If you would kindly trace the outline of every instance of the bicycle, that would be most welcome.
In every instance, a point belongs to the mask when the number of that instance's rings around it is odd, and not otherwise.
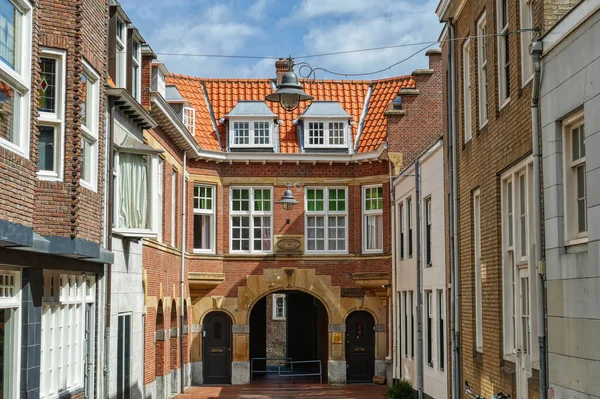
[[[488,399],[486,398],[478,395],[471,391],[470,387],[467,381],[465,381],[465,391],[468,396],[475,399]],[[502,392],[499,392],[495,395],[494,395],[492,399],[507,399],[511,397],[511,395],[507,395]]]

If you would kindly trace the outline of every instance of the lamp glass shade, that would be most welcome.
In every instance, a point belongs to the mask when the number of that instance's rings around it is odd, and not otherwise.
[[[280,99],[279,102],[282,107],[287,110],[292,110],[296,108],[298,106],[299,102],[299,96],[296,94],[285,93],[280,95]]]
[[[282,198],[282,199],[276,202],[277,204],[281,204],[285,210],[290,211],[296,204],[300,203],[294,198],[292,191],[288,188],[289,189],[286,189]]]

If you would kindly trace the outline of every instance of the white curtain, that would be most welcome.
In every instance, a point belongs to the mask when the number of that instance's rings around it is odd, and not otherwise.
[[[148,164],[146,156],[127,153],[119,153],[119,163],[120,167],[119,174],[119,227],[123,228],[142,229],[147,228],[148,214]]]

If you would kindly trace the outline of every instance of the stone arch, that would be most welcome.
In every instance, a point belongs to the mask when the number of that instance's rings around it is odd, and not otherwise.
[[[378,316],[372,309],[368,308],[363,308],[355,307],[347,310],[343,317],[343,323],[346,323],[346,321],[351,314],[355,312],[363,311],[370,314],[373,319],[375,324],[379,324],[380,322]]]

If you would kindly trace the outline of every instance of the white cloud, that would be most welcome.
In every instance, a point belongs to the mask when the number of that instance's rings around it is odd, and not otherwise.
[[[252,19],[257,21],[264,20],[266,9],[270,2],[270,0],[258,0],[248,9],[247,14]]]

